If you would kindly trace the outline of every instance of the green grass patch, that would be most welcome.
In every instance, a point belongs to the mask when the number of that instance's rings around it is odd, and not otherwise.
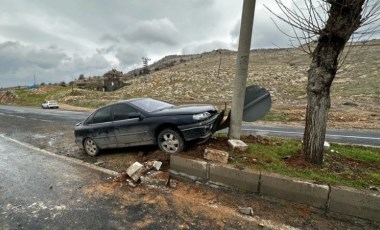
[[[58,100],[59,98],[60,97],[56,96],[68,89],[66,87],[58,86],[54,86],[42,91],[36,90],[22,89],[18,89],[13,92],[17,95],[17,102],[19,105],[34,106],[41,106],[42,103],[46,100]]]
[[[343,185],[358,188],[368,188],[371,186],[380,186],[380,149],[350,146],[332,145],[333,152],[325,153],[324,160],[324,164],[320,166],[316,166],[306,162],[301,154],[302,145],[299,141],[274,138],[260,138],[250,143],[246,141],[249,147],[245,153],[239,152],[230,153],[233,159],[232,164],[239,168],[251,168],[268,172],[271,172],[293,177],[315,181],[319,183],[334,185]]]
[[[261,120],[268,121],[285,121],[289,119],[289,115],[283,112],[276,111],[272,111],[272,110]]]
[[[380,164],[380,148],[358,147],[360,146],[348,146],[333,144],[332,147],[333,150],[338,152],[340,155],[354,159],[355,159],[370,163]]]

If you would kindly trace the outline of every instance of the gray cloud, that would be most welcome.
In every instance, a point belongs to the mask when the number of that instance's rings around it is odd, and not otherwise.
[[[62,1],[30,0],[0,0],[2,11],[0,15],[0,87],[4,86],[29,84],[30,77],[34,74],[43,82],[55,82],[72,80],[81,74],[90,75],[100,75],[112,68],[116,68],[125,72],[134,67],[138,67],[142,65],[141,57],[146,56],[152,58],[152,62],[170,54],[197,53],[221,48],[230,49],[237,49],[241,13],[243,0],[188,0],[184,1],[172,0],[146,0],[142,1],[126,0],[110,0],[106,3],[102,0],[68,0]],[[257,0],[253,35],[252,48],[284,47],[290,45],[289,39],[279,31],[270,19],[272,15],[263,7],[264,3],[277,13],[281,13],[273,0]],[[283,3],[291,6],[292,0],[284,0]],[[288,27],[281,25],[283,30],[289,31]]]
[[[142,63],[142,57],[143,57],[147,56],[146,52],[143,47],[137,46],[131,46],[127,47],[119,48],[116,53],[116,57],[120,60],[122,66],[130,66],[138,63]]]
[[[10,41],[0,44],[0,72],[6,74],[10,74],[18,71],[19,69],[30,66],[34,66],[41,69],[51,69],[57,67],[61,62],[67,58],[67,55],[58,50],[51,47],[44,49],[37,49],[33,47],[23,45],[19,42]]]
[[[16,41],[10,41],[8,42],[0,43],[0,79],[2,79],[0,86],[1,87],[16,85],[31,84],[32,76],[37,76],[39,82],[47,82],[70,81],[78,77],[80,73],[102,74],[109,68],[110,64],[102,55],[97,54],[87,57],[83,57],[79,55],[70,56],[62,51],[55,47],[39,48],[32,46],[28,46]]]
[[[167,18],[160,19],[156,19],[139,22],[129,27],[123,35],[126,42],[138,43],[147,44],[161,43],[169,46],[173,46],[177,44],[178,40],[179,32],[175,25]]]

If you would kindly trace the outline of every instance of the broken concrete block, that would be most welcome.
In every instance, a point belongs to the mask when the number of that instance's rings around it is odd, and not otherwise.
[[[241,140],[233,139],[229,139],[228,142],[229,146],[233,149],[231,150],[235,150],[246,151],[248,149],[248,145],[242,141]]]
[[[144,167],[148,170],[150,170],[155,169],[153,170],[159,171],[160,167],[161,169],[162,163],[162,162],[154,160],[155,161],[150,161],[144,162]]]
[[[214,149],[206,148],[204,154],[204,158],[207,160],[214,161],[212,162],[226,163],[224,164],[228,163],[229,154],[227,152],[219,150]]]
[[[162,162],[158,161],[154,161],[153,164],[153,168],[157,171],[159,171],[162,165]]]
[[[253,216],[254,214],[253,209],[250,207],[238,207],[239,211],[241,214]]]
[[[127,173],[130,178],[134,181],[137,182],[140,178],[143,173],[144,173],[145,169],[143,165],[138,162],[134,162],[127,170]]]

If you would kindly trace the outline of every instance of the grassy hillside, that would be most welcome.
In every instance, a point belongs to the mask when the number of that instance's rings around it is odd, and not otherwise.
[[[133,78],[128,78],[129,85],[115,92],[100,92],[77,89],[71,90],[71,87],[47,86],[34,92],[16,91],[20,104],[39,105],[42,100],[48,98],[55,99],[68,104],[95,108],[110,102],[135,97],[152,97],[176,103],[213,103],[219,105],[230,104],[232,95],[233,82],[235,76],[236,52],[225,50],[219,50],[196,55],[176,56],[169,56],[152,65],[150,74]],[[333,83],[331,92],[332,98],[332,106],[330,116],[330,120],[336,123],[347,124],[351,127],[375,128],[380,129],[380,41],[374,41],[366,45],[357,45],[353,46],[340,69]],[[298,49],[286,49],[252,50],[249,65],[249,71],[248,84],[256,84],[267,88],[271,93],[273,104],[272,110],[265,120],[275,121],[303,123],[304,119],[304,113],[306,102],[306,87],[308,66],[311,60],[309,56]],[[156,68],[162,65],[166,68]]]

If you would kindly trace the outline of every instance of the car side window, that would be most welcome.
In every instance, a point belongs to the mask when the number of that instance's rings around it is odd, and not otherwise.
[[[129,119],[129,116],[127,116],[131,113],[136,113],[137,111],[132,107],[126,104],[114,104],[112,110],[113,108],[113,113],[114,121],[121,120]]]
[[[94,116],[93,119],[92,123],[97,123],[108,122],[112,121],[111,114],[110,106],[108,106],[104,108],[98,110]]]

